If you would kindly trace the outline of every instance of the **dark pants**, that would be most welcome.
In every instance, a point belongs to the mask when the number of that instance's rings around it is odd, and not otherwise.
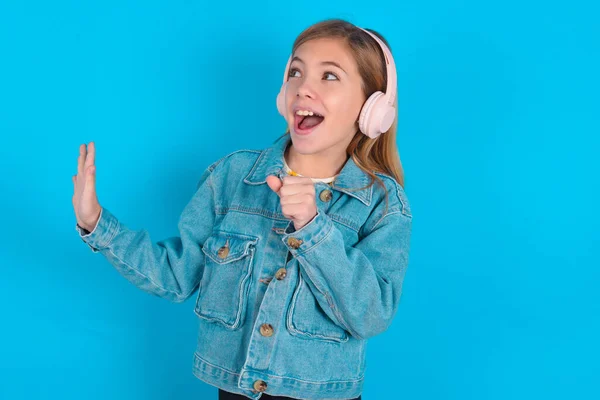
[[[218,396],[218,400],[248,400],[249,398],[241,395],[232,393],[219,389]],[[260,399],[263,400],[298,400],[293,398],[281,396],[273,396],[263,393]],[[351,400],[361,400],[361,396],[360,396]]]

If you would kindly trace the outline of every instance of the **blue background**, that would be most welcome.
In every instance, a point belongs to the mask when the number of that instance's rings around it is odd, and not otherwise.
[[[391,42],[398,69],[399,101],[399,147],[414,218],[410,261],[399,312],[390,329],[369,341],[364,399],[599,399],[599,223],[599,47],[598,8],[591,2],[505,1],[494,4],[478,1],[331,1],[322,3],[229,1],[215,3],[175,1],[5,1],[0,4],[0,71],[1,261],[0,399],[150,399],[183,398],[216,399],[217,389],[196,379],[191,371],[197,324],[192,302],[173,304],[135,288],[77,237],[72,199],[79,144],[96,141],[98,200],[132,228],[147,228],[155,240],[177,234],[177,219],[195,189],[202,170],[218,158],[240,148],[263,149],[285,130],[285,122],[276,112],[275,99],[293,40],[308,24],[336,16],[379,31]]]

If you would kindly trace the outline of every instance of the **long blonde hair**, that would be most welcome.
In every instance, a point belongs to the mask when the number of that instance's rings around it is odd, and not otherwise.
[[[374,38],[350,22],[340,19],[328,19],[312,25],[304,30],[295,40],[292,47],[292,55],[298,47],[307,41],[322,38],[335,38],[342,39],[347,45],[358,66],[358,70],[362,80],[362,88],[366,99],[376,91],[386,92],[387,81],[385,61],[381,48]],[[358,167],[371,177],[370,185],[360,189],[368,188],[376,181],[383,189],[386,195],[386,207],[387,209],[388,194],[384,183],[374,172],[385,174],[392,177],[398,184],[404,188],[404,175],[396,142],[397,120],[397,96],[395,97],[396,117],[391,128],[374,139],[370,138],[358,130],[347,148],[347,155],[352,158]],[[378,37],[389,47],[387,40],[380,34],[371,29],[366,29]],[[283,136],[290,134],[288,129]]]

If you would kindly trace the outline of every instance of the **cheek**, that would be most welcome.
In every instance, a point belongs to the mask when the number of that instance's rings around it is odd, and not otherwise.
[[[357,101],[352,99],[347,96],[340,97],[336,97],[335,99],[331,99],[330,105],[328,108],[332,113],[336,122],[336,123],[340,123],[346,126],[354,124],[358,118],[362,103],[359,104]]]
[[[293,81],[289,81],[286,85],[286,98],[288,105],[290,105],[292,101],[293,101],[296,95],[297,91],[297,84]]]
[[[295,99],[295,97],[297,90],[294,84],[287,83],[286,88],[285,97],[285,101],[286,113],[285,118],[288,122],[289,123],[293,124],[293,118],[295,118],[291,115],[291,111],[290,109]]]

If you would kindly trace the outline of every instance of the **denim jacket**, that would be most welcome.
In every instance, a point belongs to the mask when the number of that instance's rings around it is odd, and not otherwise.
[[[141,290],[174,302],[183,302],[196,293],[194,311],[198,318],[199,328],[192,369],[195,376],[208,384],[258,400],[263,393],[303,399],[347,399],[358,397],[362,392],[366,363],[365,354],[367,339],[383,332],[389,327],[397,311],[408,261],[412,217],[408,200],[403,188],[388,175],[376,173],[386,185],[389,203],[386,211],[385,193],[377,183],[358,191],[351,190],[368,185],[370,178],[349,157],[332,185],[315,181],[317,215],[299,230],[281,212],[279,196],[265,183],[268,175],[284,176],[284,151],[291,142],[289,135],[285,135],[263,150],[241,149],[220,158],[205,169],[194,194],[182,212],[178,224],[179,236],[153,241],[147,230],[131,230],[104,206],[95,229],[89,233],[76,226],[82,240],[95,252],[99,252],[127,279]]]

